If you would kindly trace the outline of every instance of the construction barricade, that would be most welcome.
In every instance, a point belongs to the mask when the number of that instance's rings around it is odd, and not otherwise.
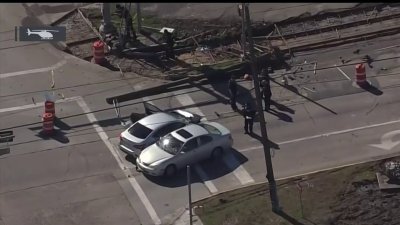
[[[355,68],[356,70],[356,81],[357,85],[362,86],[367,84],[366,74],[366,70],[364,64],[362,63],[358,64],[357,64]]]
[[[49,113],[53,114],[54,118],[55,116],[55,103],[52,101],[47,100],[46,102],[45,100],[45,113]]]
[[[42,115],[43,129],[43,133],[49,135],[53,133],[54,131],[54,115],[51,113],[45,113]]]
[[[104,63],[105,59],[104,42],[100,41],[95,41],[97,42],[94,42],[92,47],[93,53],[93,57],[94,61],[96,64],[100,64]]]

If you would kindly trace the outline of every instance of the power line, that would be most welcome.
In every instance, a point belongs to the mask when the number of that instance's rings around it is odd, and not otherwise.
[[[0,130],[4,130],[17,128],[34,125],[42,123],[40,122],[33,122],[35,123],[24,124],[11,127],[7,128],[0,128]],[[140,104],[145,102],[147,102],[142,100],[134,103],[126,104],[120,106],[120,108]],[[203,90],[192,90],[194,91],[190,91],[183,93],[179,94],[175,94],[168,96],[169,97],[173,97],[179,95],[180,95],[197,92]],[[76,114],[59,118],[61,119],[70,118],[88,114],[86,113],[79,113],[81,114]],[[100,112],[110,110],[115,110],[115,108],[113,107],[108,107],[110,108],[106,108],[98,110],[93,111],[90,113]],[[400,58],[400,57],[392,57],[390,58],[380,59],[374,61],[380,61],[391,60]],[[335,81],[326,81],[322,82],[306,83],[299,84],[297,85],[313,84],[320,83],[333,82]],[[331,66],[329,67],[321,68],[315,70],[322,70],[336,68],[335,66]],[[158,97],[160,98],[155,98],[151,100],[158,100],[166,98],[168,97]],[[285,73],[273,78],[277,78],[284,75],[289,74],[293,74],[291,73]],[[351,63],[353,64],[349,64],[341,65],[342,66],[355,65],[359,63]],[[304,70],[306,71],[301,71],[304,72],[310,72],[314,70]],[[379,75],[375,76],[370,76],[373,77],[379,77]],[[393,73],[393,75],[399,74],[397,73]],[[392,75],[391,73],[390,75],[386,75],[388,76]],[[244,82],[246,81],[242,81],[240,82]],[[341,66],[336,66],[339,67]],[[121,80],[116,80],[119,81]],[[341,80],[336,80],[339,81]],[[109,81],[104,81],[107,82]],[[103,83],[105,82],[100,82]]]
[[[366,63],[364,62],[354,62],[356,63],[351,63],[333,66],[322,67],[315,69],[315,71],[319,71],[323,70],[332,69],[338,67],[343,67],[347,66],[356,65],[362,63]],[[389,60],[399,59],[400,57],[400,56],[395,56],[397,57],[392,57],[388,58],[380,59],[373,60],[373,62],[377,62]],[[286,72],[278,75],[276,78],[285,75],[293,74],[293,72]],[[310,70],[304,70],[300,71],[303,73],[308,72],[314,72],[314,69]]]
[[[77,85],[69,86],[58,88],[52,89],[55,91],[62,90],[70,88],[82,87],[94,85],[98,84],[102,84],[115,82],[119,82],[127,80],[133,80],[138,78],[123,78],[121,79],[116,79],[91,83]],[[48,90],[37,90],[39,91],[34,91],[21,93],[8,95],[4,95],[0,96],[0,98],[18,96],[18,95],[31,94],[42,92]],[[345,64],[334,66],[317,68],[315,71],[319,71],[323,70],[330,69],[337,67],[339,67],[339,68],[351,65],[355,65],[359,63],[348,63],[350,64]],[[388,60],[399,59],[400,57],[400,56],[396,57],[393,57],[381,59],[374,60],[374,62],[384,61]],[[279,74],[274,78],[276,78],[280,77],[284,75],[293,74],[293,72],[284,72],[286,73]],[[303,70],[305,71],[300,71],[303,72],[312,72],[315,70]]]
[[[99,112],[110,110],[115,110],[114,106],[109,108],[107,108],[91,111],[91,112],[75,114],[68,116],[63,117],[59,117],[59,119],[63,119],[75,117],[85,115],[90,113],[94,113]],[[35,122],[33,123],[29,123],[18,125],[12,127],[4,128],[0,128],[0,132],[2,130],[7,130],[11,129],[18,128],[35,125],[40,124],[42,124],[42,122]],[[400,84],[394,84],[396,85],[392,85],[380,88],[383,90],[400,87]],[[134,103],[133,103],[120,106],[121,108],[124,107],[139,104],[140,104],[146,101],[142,101]],[[214,119],[209,119],[209,121],[217,121],[221,119],[223,119],[226,117],[218,117]],[[293,106],[298,105],[303,103],[305,102],[298,102],[300,103],[296,103],[288,105],[286,106]],[[231,117],[235,117],[239,116],[242,117],[242,115],[238,114],[240,115],[229,116],[229,118]],[[166,97],[160,97],[162,98],[153,99],[151,100],[156,100],[161,99]],[[189,93],[191,92],[186,92],[184,93],[178,95],[180,95]],[[208,114],[210,115],[205,115],[205,117],[212,115],[213,114]],[[172,95],[168,97],[172,97],[177,95]],[[200,90],[196,90],[195,92],[196,92]]]

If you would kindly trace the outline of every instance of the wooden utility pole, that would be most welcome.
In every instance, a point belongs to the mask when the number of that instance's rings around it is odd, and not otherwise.
[[[140,33],[141,33],[141,24],[142,20],[141,13],[140,3],[136,3],[136,7],[137,23],[137,32]]]
[[[244,58],[246,54],[246,26],[245,13],[244,6],[245,8],[245,3],[240,4],[238,5],[239,9],[239,12],[242,19],[242,27],[241,42],[242,52]]]
[[[261,131],[262,141],[267,172],[266,178],[267,178],[269,186],[269,190],[271,201],[273,211],[276,212],[280,211],[279,201],[277,193],[276,180],[275,182],[274,176],[271,156],[269,140],[268,138],[264,113],[261,98],[260,88],[255,55],[254,48],[254,42],[252,36],[250,17],[248,6],[248,2],[247,4],[243,4],[246,21],[247,36],[249,44],[250,61],[255,90],[256,100],[256,106],[259,118]]]
[[[111,33],[116,30],[112,23],[111,18],[111,4],[109,3],[102,3],[102,13],[104,24],[104,33],[106,34]]]

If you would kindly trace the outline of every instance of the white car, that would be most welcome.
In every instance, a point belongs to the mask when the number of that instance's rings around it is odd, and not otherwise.
[[[136,160],[136,164],[139,170],[147,174],[154,176],[159,176],[163,175],[170,176],[174,175],[178,170],[188,165],[193,164],[208,158],[219,158],[225,150],[230,150],[232,146],[233,142],[230,131],[219,123],[213,122],[203,122],[198,124],[190,124],[182,128],[172,132],[163,137],[154,144],[144,149]]]
[[[176,110],[169,112],[158,112],[145,117],[140,120],[136,122],[127,129],[120,134],[120,138],[119,149],[128,154],[136,157],[140,154],[143,149],[156,142],[163,136],[173,131],[183,127],[192,122],[191,118],[196,118],[197,115],[181,110]]]

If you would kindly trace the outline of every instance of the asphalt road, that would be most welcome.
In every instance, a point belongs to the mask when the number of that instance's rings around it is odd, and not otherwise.
[[[25,9],[21,4],[3,4],[0,11],[0,129],[13,127],[16,137],[11,146],[11,153],[0,157],[0,224],[12,225],[28,224],[153,224],[158,221],[166,221],[174,213],[182,212],[187,202],[187,190],[184,170],[173,179],[152,178],[136,172],[131,160],[117,149],[118,135],[124,129],[117,118],[114,109],[92,112],[112,107],[105,102],[105,98],[153,85],[159,81],[140,78],[103,83],[98,83],[119,79],[119,74],[77,59],[54,49],[49,43],[23,46],[12,39],[14,26],[33,19],[26,16]],[[336,112],[336,116],[312,102],[285,104],[286,108],[273,107],[273,114],[266,113],[268,132],[274,147],[273,163],[276,177],[281,178],[379,158],[398,153],[400,149],[397,142],[391,144],[387,132],[396,136],[400,121],[398,116],[399,100],[398,59],[373,63],[374,69],[366,68],[369,78],[384,94],[376,95],[361,89],[343,77],[337,69],[318,71],[318,76],[330,77],[344,80],[316,85],[316,93],[308,95],[319,100],[319,104]],[[243,134],[242,118],[231,111],[228,104],[223,103],[227,98],[226,84],[214,84],[180,90],[121,104],[121,117],[127,117],[132,112],[143,112],[141,101],[151,101],[162,109],[182,108],[203,114],[207,119],[219,122],[231,129],[234,140],[234,149],[220,161],[202,163],[193,168],[193,199],[197,200],[219,192],[265,180],[265,166],[262,149],[258,140]],[[398,56],[398,47],[391,47],[397,43],[398,36],[393,36],[353,45],[341,46],[331,49],[297,54],[296,62],[316,60],[321,67],[339,63],[339,56],[356,59],[353,48],[361,48],[361,54],[368,53],[376,59]],[[40,117],[44,110],[42,104],[46,91],[51,92],[51,68],[55,75],[56,114],[61,120],[56,122],[58,133],[53,139],[40,135],[41,128]],[[341,69],[354,80],[354,66],[345,66]],[[243,82],[243,91],[251,87],[251,83]],[[259,133],[259,128],[256,124],[254,132]],[[244,103],[245,99],[241,97],[238,102]],[[383,141],[383,145],[371,147]],[[214,112],[221,114],[220,119]]]

